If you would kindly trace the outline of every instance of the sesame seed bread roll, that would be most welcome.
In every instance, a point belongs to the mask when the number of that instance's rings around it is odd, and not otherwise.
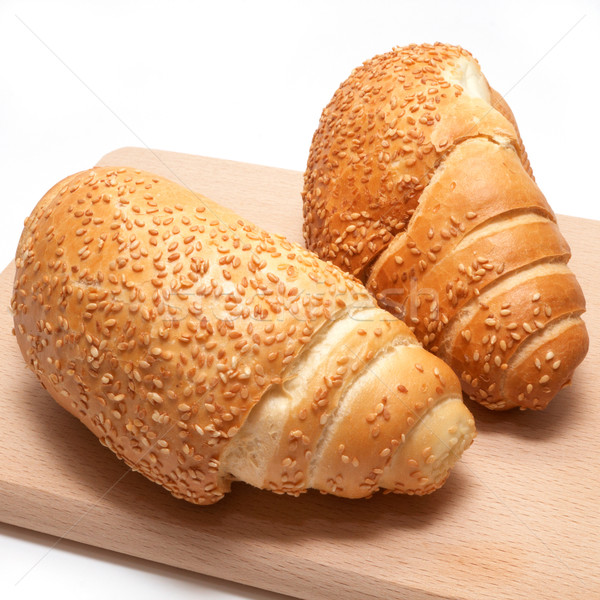
[[[13,308],[16,338],[26,362],[55,400],[85,424],[111,450],[133,468],[168,489],[174,496],[199,504],[214,504],[238,480],[279,493],[297,495],[311,488],[349,498],[366,497],[381,488],[400,493],[427,494],[442,485],[454,463],[475,438],[474,420],[463,403],[459,380],[442,361],[423,349],[405,324],[380,308],[358,281],[299,246],[265,232],[209,200],[156,175],[128,168],[99,168],[68,177],[44,196],[27,221],[17,250]]]
[[[558,229],[555,216],[535,180],[512,112],[500,94],[489,86],[475,59],[463,48],[436,44],[399,48],[364,63],[342,84],[324,110],[310,150],[304,188],[304,234],[308,248],[361,279],[381,306],[405,321],[425,347],[446,361],[461,379],[465,394],[491,409],[503,410],[515,407],[543,410],[561,388],[569,383],[575,369],[588,352],[588,335],[581,317],[586,305],[580,286],[568,268],[571,250]]]

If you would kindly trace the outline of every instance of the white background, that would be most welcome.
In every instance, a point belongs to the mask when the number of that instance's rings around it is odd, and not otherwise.
[[[600,3],[596,0],[559,2],[497,1],[247,2],[120,1],[86,2],[0,1],[0,262],[3,267],[12,259],[24,219],[45,191],[66,175],[93,166],[102,155],[121,146],[144,146],[300,170],[304,169],[310,141],[323,107],[352,68],[375,54],[413,42],[443,41],[462,45],[478,58],[490,83],[505,96],[515,113],[538,183],[557,213],[600,219],[598,188],[600,121],[598,115],[600,50],[596,41],[600,32]],[[55,539],[0,524],[0,598],[60,597],[64,600],[84,598],[273,599],[279,596],[64,541],[49,552]]]

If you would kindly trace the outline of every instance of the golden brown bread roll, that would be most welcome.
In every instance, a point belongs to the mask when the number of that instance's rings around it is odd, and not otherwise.
[[[490,88],[475,59],[463,48],[436,44],[399,48],[364,63],[342,84],[324,110],[310,150],[304,188],[304,233],[308,248],[363,280],[382,306],[407,322],[424,346],[445,360],[459,376],[469,397],[493,409],[523,408],[542,409],[566,383],[587,352],[588,336],[581,317],[586,303],[577,281],[566,265],[571,251],[557,228],[555,216],[535,182],[512,112],[500,94]]]
[[[207,505],[220,499],[236,479],[280,493],[298,494],[310,487],[347,497],[366,497],[379,488],[422,495],[439,487],[475,434],[473,418],[464,405],[457,376],[440,360],[423,349],[405,325],[378,307],[360,283],[299,246],[265,232],[205,198],[150,173],[122,168],[98,168],[67,178],[47,193],[27,220],[17,251],[13,308],[16,337],[27,363],[56,401],[83,422],[107,446],[132,467],[187,501]]]

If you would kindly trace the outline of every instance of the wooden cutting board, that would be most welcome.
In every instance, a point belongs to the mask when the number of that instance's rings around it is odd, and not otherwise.
[[[480,435],[441,490],[425,498],[379,495],[367,501],[351,501],[310,493],[298,498],[282,497],[237,483],[226,499],[211,507],[197,507],[175,499],[160,487],[131,472],[93,437],[79,422],[56,405],[26,368],[11,333],[12,319],[8,307],[14,269],[11,264],[1,275],[0,360],[0,519],[8,523],[167,564],[307,599],[354,598],[393,599],[575,599],[600,597],[600,515],[598,497],[600,482],[600,286],[595,275],[600,222],[561,216],[560,225],[574,252],[571,264],[587,295],[591,351],[578,371],[571,387],[562,392],[544,413],[518,412],[495,414],[472,404]],[[99,164],[136,166],[169,177],[226,205],[264,227],[301,242],[301,175],[296,172],[165,152],[128,148],[106,155]]]

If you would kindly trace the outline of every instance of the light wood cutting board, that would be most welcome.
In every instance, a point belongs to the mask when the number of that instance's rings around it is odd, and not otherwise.
[[[175,499],[160,487],[131,472],[107,450],[79,422],[56,405],[26,368],[11,333],[12,319],[8,306],[14,269],[11,264],[0,276],[0,345],[2,356],[0,367],[0,519],[8,523],[167,564],[308,599],[359,598],[415,600],[441,598],[468,600],[505,599],[575,599],[600,597],[600,515],[598,499],[600,467],[600,286],[595,275],[600,222],[562,217],[559,223],[574,252],[571,265],[586,292],[591,346],[588,358],[576,373],[572,386],[562,392],[544,413],[518,412],[495,414],[472,404],[480,435],[441,491],[425,498],[379,495],[368,501],[351,501],[310,493],[298,498],[282,497],[238,483],[224,500],[211,507],[197,507]],[[301,175],[296,172],[165,152],[128,148],[106,155],[99,164],[136,166],[169,177],[230,207],[257,224],[301,242]]]

